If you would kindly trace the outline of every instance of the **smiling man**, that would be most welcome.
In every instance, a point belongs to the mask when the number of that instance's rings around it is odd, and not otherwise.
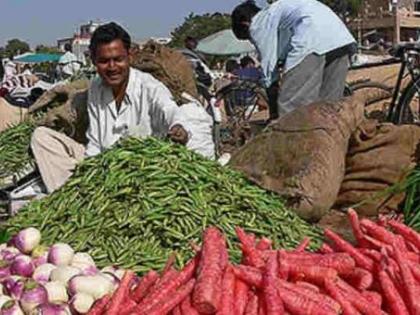
[[[121,27],[115,23],[110,23],[99,27],[94,33],[90,45],[90,53],[99,75],[91,84],[88,95],[89,128],[87,132],[88,143],[87,148],[61,133],[44,127],[37,128],[33,135],[31,145],[41,176],[49,193],[62,186],[72,174],[76,164],[86,156],[93,156],[98,154],[115,143],[122,137],[129,136],[144,137],[149,136],[162,137],[169,136],[175,143],[186,144],[189,139],[189,134],[185,116],[175,102],[171,93],[162,83],[151,76],[129,66],[131,40],[129,34]]]

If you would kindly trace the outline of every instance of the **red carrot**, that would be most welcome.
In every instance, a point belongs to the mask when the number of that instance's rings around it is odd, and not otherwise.
[[[234,312],[234,300],[235,280],[235,276],[233,272],[232,268],[229,264],[225,271],[222,283],[222,295],[221,299],[220,306],[217,313],[219,315],[232,315]]]
[[[348,253],[355,261],[358,266],[367,270],[372,271],[374,270],[374,262],[369,258],[360,253],[360,252],[349,243],[343,239],[338,235],[332,231],[326,228],[324,232],[326,237],[333,241],[337,247],[343,251]]]
[[[366,219],[362,219],[361,222],[361,227],[365,229],[367,233],[377,240],[384,243],[389,244],[393,244],[396,235],[389,231],[385,228],[377,224],[370,220]]]
[[[124,275],[117,290],[114,293],[111,299],[110,304],[107,311],[107,315],[115,315],[119,314],[119,310],[122,305],[124,301],[125,297],[129,295],[129,287],[131,282],[134,277],[134,273],[131,271],[127,270]]]
[[[280,286],[287,290],[297,293],[310,300],[317,303],[321,308],[324,308],[338,312],[341,310],[340,304],[328,296],[315,291],[306,287],[299,286],[299,285],[282,280],[278,280],[277,282],[279,286]]]
[[[392,315],[409,315],[408,310],[402,298],[391,280],[388,275],[383,269],[379,273],[379,279],[383,294]]]
[[[256,246],[256,249],[259,250],[270,250],[272,246],[272,241],[267,238],[264,237],[260,239]]]
[[[362,295],[370,302],[374,304],[378,307],[381,308],[382,306],[382,297],[379,293],[372,291],[362,291]]]
[[[411,262],[408,262],[412,273],[418,284],[420,284],[420,266],[417,264],[410,261]]]
[[[281,286],[277,288],[287,310],[291,313],[297,315],[317,315],[321,314],[326,315],[334,315],[338,314],[338,313],[330,309],[324,307],[302,295],[290,290],[285,289]]]
[[[145,297],[148,292],[149,289],[156,283],[159,278],[159,276],[157,272],[153,270],[151,270],[142,278],[137,286],[133,291],[131,295],[133,300],[137,302],[138,303]]]
[[[234,300],[234,315],[243,315],[245,311],[248,300],[249,287],[246,282],[242,281],[243,280],[236,279],[235,283]]]
[[[182,313],[180,305],[177,306],[177,308],[176,306],[172,312],[172,315],[182,315]]]
[[[263,280],[263,276],[261,272],[258,268],[242,265],[238,265],[233,268],[234,273],[236,277],[248,284],[249,286],[253,286],[257,288],[262,288]]]
[[[259,268],[263,268],[265,264],[264,261],[260,255],[258,250],[255,248],[255,244],[250,239],[243,229],[242,229],[238,227],[236,228],[235,228],[238,238],[241,243],[242,252],[244,257],[243,256],[244,263],[246,262],[248,264],[255,267]]]
[[[327,244],[325,243],[323,243],[319,249],[319,252],[325,254],[334,253],[334,249]]]
[[[150,297],[154,296],[160,292],[164,286],[173,281],[178,275],[178,271],[172,267],[164,274],[163,274],[161,278],[159,279],[148,289],[147,294],[140,303],[140,304],[144,303],[144,299],[146,299],[150,300]]]
[[[416,247],[420,250],[420,236],[417,232],[403,224],[398,222],[394,220],[389,220],[389,224],[395,232],[403,236],[405,240],[410,242]]]
[[[348,210],[348,217],[350,221],[353,233],[356,239],[359,246],[364,247],[365,243],[364,234],[360,226],[360,223],[359,218],[357,213],[354,209],[350,208]]]
[[[350,285],[340,279],[336,283],[336,284],[342,293],[350,302],[356,309],[362,313],[372,315],[381,315],[381,309],[369,302],[363,295]]]
[[[280,315],[284,314],[284,308],[281,299],[278,295],[276,287],[276,281],[278,274],[278,264],[277,253],[272,253],[269,258],[266,264],[266,267],[264,271],[263,280],[263,293],[266,310],[266,315]]]
[[[364,255],[370,258],[376,262],[380,262],[381,258],[381,253],[378,251],[373,249],[363,248],[359,248],[358,250]]]
[[[301,281],[297,281],[296,284],[297,286],[308,289],[312,290],[314,292],[319,293],[320,291],[320,290],[317,286],[307,282]]]
[[[304,252],[310,243],[311,239],[312,238],[306,237],[305,237],[295,250],[297,252]]]
[[[187,296],[182,302],[180,306],[182,313],[182,315],[199,315],[199,313],[195,310],[191,304],[191,297],[189,296]]]
[[[325,288],[329,295],[334,298],[337,302],[339,302],[341,306],[343,311],[343,315],[358,315],[360,314],[357,310],[350,302],[340,291],[333,281],[329,280],[325,282]]]
[[[143,301],[138,304],[136,308],[136,312],[144,313],[145,314],[155,306],[160,304],[165,301],[167,297],[174,293],[177,289],[188,282],[193,276],[195,272],[198,262],[198,256],[197,256],[191,260],[185,266],[182,271],[169,281],[166,281],[160,288],[160,289],[153,292],[146,296]]]
[[[118,312],[119,315],[128,315],[132,313],[136,307],[137,305],[135,301],[134,301],[129,297],[127,297],[122,304],[121,306],[120,304],[120,308]]]
[[[336,271],[332,268],[320,267],[316,265],[312,266],[306,265],[291,264],[286,262],[281,263],[286,264],[289,271],[290,276],[292,276],[295,281],[301,280],[317,284],[322,285],[327,278],[332,280],[336,279],[338,275]]]
[[[100,299],[96,301],[92,307],[87,314],[88,315],[101,315],[105,313],[105,310],[107,306],[111,299],[111,295],[109,294],[110,295],[106,295]]]
[[[263,292],[259,291],[258,293],[257,291],[258,301],[258,315],[265,315],[267,314],[266,305]]]
[[[227,263],[226,258],[227,254],[225,241],[223,236],[217,228],[208,228],[204,233],[202,251],[197,278],[197,282],[192,295],[192,303],[195,309],[201,313],[210,314],[216,312],[219,306],[221,290],[222,277]]]
[[[406,245],[409,251],[415,252],[416,254],[420,254],[420,250],[412,243],[409,241],[405,240]]]
[[[354,287],[359,290],[365,290],[369,288],[370,288],[373,283],[373,274],[368,271],[364,269],[360,268],[356,268],[352,273],[344,277],[345,280]]]
[[[248,299],[248,303],[246,307],[245,314],[246,315],[258,315],[258,308],[259,304],[258,301],[258,297],[254,292],[250,291],[249,294]]]
[[[396,260],[400,269],[401,275],[402,275],[403,283],[407,296],[409,303],[410,312],[413,314],[420,314],[420,302],[418,298],[420,292],[419,287],[416,282],[411,271],[408,263],[403,258],[399,249],[394,244],[394,251]]]
[[[141,314],[154,315],[165,315],[168,313],[182,302],[192,291],[194,287],[195,283],[195,279],[191,279],[188,283],[184,285],[175,293],[169,296],[161,303],[157,304],[154,308],[147,312]]]
[[[355,261],[349,254],[345,253],[318,254],[313,253],[291,252],[287,252],[280,249],[280,254],[281,258],[291,263],[305,264],[310,265],[317,265],[321,267],[325,267],[334,269],[340,274],[346,274],[350,273],[354,270],[355,266]]]

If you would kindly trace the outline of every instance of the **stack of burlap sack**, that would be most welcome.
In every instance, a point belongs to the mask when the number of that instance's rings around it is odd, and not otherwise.
[[[365,98],[358,96],[335,103],[321,102],[300,108],[271,123],[263,133],[257,136],[235,154],[230,162],[231,166],[244,172],[248,178],[259,185],[284,197],[287,202],[304,219],[314,222],[318,221],[332,208],[338,209],[354,205],[361,215],[370,216],[397,210],[398,206],[404,197],[403,193],[393,194],[389,193],[390,187],[402,181],[415,166],[417,162],[420,143],[420,127],[412,125],[398,126],[366,119],[364,113]]]

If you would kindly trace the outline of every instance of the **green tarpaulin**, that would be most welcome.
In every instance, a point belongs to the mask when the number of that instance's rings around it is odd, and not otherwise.
[[[238,40],[235,36],[231,29],[227,29],[211,35],[203,39],[198,43],[197,50],[202,53],[210,55],[238,55],[250,53],[255,52],[255,48],[250,41],[245,40]]]
[[[19,58],[15,58],[13,62],[28,63],[33,63],[52,62],[58,62],[61,56],[60,54],[49,54],[36,53],[32,54],[29,54]]]

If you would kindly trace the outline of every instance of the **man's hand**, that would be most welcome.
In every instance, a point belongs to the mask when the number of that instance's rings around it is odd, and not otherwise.
[[[189,139],[188,138],[188,134],[186,130],[180,125],[178,124],[179,125],[175,125],[169,130],[168,135],[171,140],[176,143],[183,144],[181,145],[186,145]]]

